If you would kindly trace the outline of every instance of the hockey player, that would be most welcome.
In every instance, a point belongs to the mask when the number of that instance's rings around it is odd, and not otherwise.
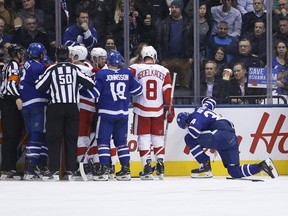
[[[155,63],[157,59],[157,51],[151,46],[147,46],[143,48],[141,53],[144,63],[131,65],[130,68],[133,72],[136,78],[143,87],[143,95],[135,98],[134,106],[133,110],[134,114],[134,120],[133,133],[138,135],[138,144],[141,161],[144,167],[143,171],[139,174],[142,180],[153,180],[152,174],[153,172],[151,165],[152,160],[151,155],[151,143],[152,145],[157,164],[156,167],[158,176],[162,179],[164,172],[164,157],[165,153],[164,138],[164,121],[167,116],[167,122],[172,123],[174,116],[174,106],[171,107],[171,113],[168,113],[171,97],[172,83],[168,69]]]
[[[106,63],[107,58],[107,54],[106,50],[100,47],[95,47],[97,48],[93,48],[90,53],[91,56],[91,60],[93,67],[95,73],[102,69],[107,69],[108,67]]]
[[[24,51],[23,47],[18,44],[11,44],[8,48],[8,52],[11,59],[5,66],[2,73],[3,73],[2,78],[3,80],[1,84],[1,101],[2,131],[3,141],[1,149],[1,156],[2,160],[1,167],[1,171],[2,171],[0,179],[2,180],[9,179],[15,179],[20,180],[21,176],[19,172],[18,173],[16,168],[17,160],[17,146],[19,145],[21,138],[24,124],[22,115],[20,110],[22,109],[23,103],[20,97],[19,90],[19,83],[21,75],[21,70],[20,65],[23,63]]]
[[[80,89],[80,102],[78,103],[79,113],[79,126],[77,146],[77,157],[79,162],[85,153],[91,141],[90,135],[92,131],[91,130],[91,126],[95,112],[95,100],[94,96],[90,94],[90,92],[85,89]],[[91,64],[87,61],[88,51],[84,46],[77,45],[69,48],[72,62],[77,65],[86,76],[92,78],[93,74],[92,70],[93,68]],[[84,158],[84,168],[87,173],[95,171],[91,165],[89,169],[88,160],[92,160],[90,164],[93,165],[93,161],[99,159],[92,153],[97,151],[97,146],[95,145],[90,148],[88,153],[88,157]]]
[[[217,114],[213,111],[216,106],[216,101],[212,98],[204,98],[202,101],[202,106],[197,107],[193,113],[191,114],[184,112],[178,114],[177,119],[178,126],[183,129],[188,128],[188,132],[184,139],[192,154],[196,160],[200,163],[200,167],[191,171],[192,175],[190,176],[193,178],[202,177],[207,178],[212,177],[210,161],[210,157],[204,153],[203,148],[208,148],[217,150],[223,162],[224,166],[228,171],[232,178],[240,178],[250,176],[258,173],[262,171],[266,172],[271,178],[275,178],[279,176],[276,168],[270,158],[267,159],[258,164],[244,164],[240,167],[239,150],[239,146],[233,123],[227,119]]]
[[[116,180],[131,180],[130,171],[130,155],[127,143],[128,121],[128,111],[130,98],[130,94],[137,96],[143,93],[141,85],[137,82],[132,73],[129,69],[119,67],[123,60],[123,58],[118,51],[112,50],[107,54],[107,62],[109,69],[103,69],[96,73],[96,87],[100,93],[99,102],[98,100],[99,115],[97,124],[96,133],[100,163],[100,170],[93,177],[94,180],[99,181],[107,181],[109,173],[110,153],[110,141],[113,136],[113,142],[117,149],[118,156],[122,167],[120,171],[116,173]]]
[[[24,64],[23,74],[20,80],[20,88],[19,92],[23,103],[22,113],[28,135],[28,142],[26,146],[26,159],[24,175],[23,180],[33,180],[37,179],[38,175],[46,170],[48,155],[48,150],[46,142],[45,131],[46,108],[47,109],[49,95],[46,92],[42,93],[36,90],[35,85],[35,81],[44,73],[45,69],[45,65],[41,63],[44,57],[46,50],[43,44],[39,43],[31,43],[27,49],[27,53],[29,58]]]

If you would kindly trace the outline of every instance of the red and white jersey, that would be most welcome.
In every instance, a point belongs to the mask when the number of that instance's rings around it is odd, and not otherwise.
[[[134,64],[128,67],[132,70],[133,74],[134,72],[135,77],[142,86],[143,90],[143,94],[134,98],[134,106],[133,110],[136,114],[147,117],[157,117],[163,114],[163,110],[164,100],[163,92],[168,89],[172,89],[172,85],[169,70],[161,65],[155,64],[148,64],[142,63],[140,64]]]
[[[81,109],[87,110],[91,112],[95,112],[96,111],[95,106],[95,98],[90,98],[80,94],[80,102],[78,104],[78,108]],[[93,67],[90,63],[86,62],[84,62],[84,65],[76,64],[81,70],[81,72],[88,76],[92,78],[94,74],[92,71]]]

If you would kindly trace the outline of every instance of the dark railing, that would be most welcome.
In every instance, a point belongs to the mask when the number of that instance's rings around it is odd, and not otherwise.
[[[224,104],[267,104],[267,96],[265,95],[254,95],[252,96],[230,96],[225,98]],[[180,105],[190,105],[194,103],[194,97],[192,96],[175,96],[174,99],[174,103]],[[274,95],[272,96],[273,104],[287,104],[287,99],[282,95]],[[202,100],[204,97],[199,98]]]

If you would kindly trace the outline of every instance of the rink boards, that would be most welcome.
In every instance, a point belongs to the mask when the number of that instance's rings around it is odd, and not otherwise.
[[[288,107],[246,107],[231,108],[231,107],[216,108],[215,111],[233,122],[235,127],[239,142],[239,146],[241,163],[257,163],[268,157],[272,158],[281,176],[282,175],[288,175],[288,122],[287,118],[288,114]],[[176,118],[169,126],[166,145],[165,166],[165,176],[185,176],[190,175],[191,169],[198,167],[198,164],[185,148],[184,137],[187,131],[179,128],[177,125]],[[127,142],[131,155],[131,171],[133,176],[137,176],[142,168],[138,151],[137,137],[128,131],[128,138]],[[226,169],[223,166],[219,155],[212,150],[208,149],[205,151],[211,157],[213,171],[213,175],[227,175]],[[191,112],[195,109],[192,107],[177,107],[175,109],[176,115],[181,112]],[[129,130],[132,126],[132,120],[133,118],[132,109],[130,109],[129,124]],[[23,165],[23,157],[20,161],[20,166]],[[116,169],[119,169],[119,163],[116,164]]]

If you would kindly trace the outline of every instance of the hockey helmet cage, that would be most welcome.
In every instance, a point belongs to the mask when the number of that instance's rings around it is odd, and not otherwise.
[[[217,103],[216,100],[210,97],[205,97],[202,101],[201,103],[203,107],[204,106],[213,111],[216,107]]]
[[[13,57],[15,56],[17,52],[22,53],[24,53],[24,49],[20,44],[12,43],[14,44],[10,44],[10,46],[8,48],[8,54],[11,56],[9,57]]]
[[[90,53],[92,57],[96,57],[96,58],[104,56],[105,57],[107,57],[107,51],[104,49],[100,47],[95,47],[97,48],[93,48]]]
[[[28,56],[31,58],[37,58],[39,57],[42,52],[44,56],[46,52],[46,50],[45,46],[41,43],[31,43],[28,48],[27,51]]]
[[[156,60],[157,60],[157,53],[153,46],[146,46],[144,47],[143,48],[141,52],[142,59],[144,60],[145,57],[149,57],[153,59],[155,64]]]
[[[61,61],[65,61],[68,60],[69,56],[69,51],[68,47],[64,45],[61,45],[57,47],[56,51],[56,55],[57,59]]]
[[[118,51],[114,50],[110,50],[107,55],[107,61],[108,65],[116,66],[118,67],[124,62],[124,58],[122,56]]]
[[[185,129],[187,128],[190,122],[189,119],[190,114],[187,112],[182,112],[178,114],[177,117],[177,123],[180,128]]]
[[[88,56],[88,52],[87,48],[83,46],[78,45],[73,47],[72,46],[69,50],[71,55],[72,55],[72,60],[76,55],[78,56],[78,60],[86,60],[87,56]]]

